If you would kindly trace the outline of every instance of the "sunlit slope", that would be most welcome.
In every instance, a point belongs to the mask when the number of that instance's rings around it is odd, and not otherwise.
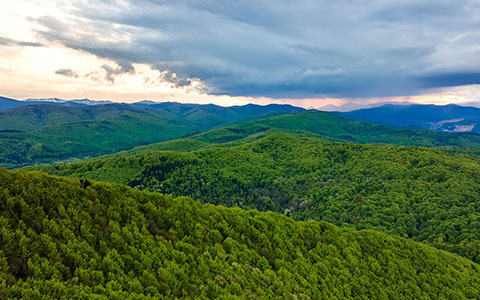
[[[314,138],[281,134],[274,134],[260,140],[236,146],[206,149],[192,152],[156,152],[140,155],[89,160],[78,163],[29,168],[61,176],[88,178],[125,184],[140,189],[190,197],[205,202],[280,212],[301,220],[311,219],[324,220],[337,224],[361,229],[368,228],[425,242],[441,249],[452,251],[476,261],[480,262],[480,164],[476,158],[459,154],[449,154],[432,148],[371,144],[365,145],[360,144],[329,142]]]
[[[0,298],[5,299],[35,298],[136,299],[144,298],[157,299],[187,298],[194,299],[296,298],[307,299],[477,299],[480,295],[480,266],[466,259],[405,239],[395,238],[371,231],[355,231],[351,229],[341,229],[324,222],[297,222],[278,214],[204,205],[184,197],[175,199],[169,196],[138,191],[117,185],[50,177],[38,174],[0,170],[1,193],[0,202]]]
[[[112,104],[88,106],[66,106],[51,104],[46,104],[42,104],[28,105],[6,110],[0,111],[0,130],[34,131],[49,125],[53,125],[95,120],[104,119],[119,115],[124,113],[139,112],[143,111],[123,104]]]
[[[196,126],[178,120],[155,114],[140,112],[126,112],[109,118],[46,126],[37,130],[28,132],[0,132],[0,166],[7,167],[14,167],[26,164],[49,162],[75,157],[97,156],[130,148],[140,144],[146,144],[159,141],[177,138],[196,131]]]
[[[189,151],[215,147],[222,147],[252,141],[274,133],[283,133],[298,134],[320,138],[333,141],[345,141],[359,143],[384,143],[414,146],[441,147],[446,152],[456,152],[471,153],[477,155],[480,147],[480,135],[468,133],[450,133],[389,127],[382,125],[358,122],[331,113],[319,111],[302,111],[304,112],[289,113],[261,119],[242,122],[236,124],[210,130],[180,140],[156,143],[139,147],[126,151],[113,154],[119,156],[126,156],[163,150],[182,151]]]
[[[131,104],[118,104],[66,106],[47,104],[42,104],[19,107],[12,109],[0,111],[0,167],[12,168],[37,163],[55,163],[59,161],[74,160],[90,156],[98,156],[132,148],[136,146],[175,139],[207,130],[223,124],[228,124],[241,120],[257,118],[266,115],[270,116],[303,109],[287,105],[270,105],[266,106],[252,105],[229,107],[222,107],[214,105],[183,104],[177,103],[166,103],[151,105]]]
[[[332,113],[312,110],[288,114],[262,119],[245,122],[222,128],[211,130],[195,136],[195,139],[206,142],[215,143],[220,143],[233,141],[242,139],[251,135],[262,133],[272,129],[295,132],[301,132],[308,133],[325,138],[362,143],[386,143],[404,145],[429,146],[447,146],[470,147],[480,147],[480,135],[467,133],[459,134],[455,134],[422,130],[405,129],[385,126],[376,124],[358,122],[337,115]]]

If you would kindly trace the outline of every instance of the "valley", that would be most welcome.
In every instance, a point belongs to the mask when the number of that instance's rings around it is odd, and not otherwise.
[[[16,123],[21,132],[5,132],[16,144],[3,144],[3,155],[36,147],[25,147],[20,136],[28,136],[57,150],[47,159],[30,155],[30,163],[45,163],[11,170],[0,170],[2,200],[0,261],[5,271],[0,274],[0,296],[13,298],[23,295],[61,295],[64,299],[80,293],[85,297],[196,298],[206,299],[226,297],[249,298],[282,298],[295,295],[306,299],[327,298],[357,299],[359,294],[364,298],[455,298],[472,299],[480,294],[480,184],[479,135],[472,133],[453,133],[394,127],[354,121],[335,114],[312,110],[293,111],[288,107],[234,107],[230,109],[174,104],[163,104],[149,110],[143,105],[54,106],[45,104],[0,112],[5,130]],[[58,163],[60,153],[89,154],[95,148],[94,157]],[[249,115],[252,108],[259,112],[256,116]],[[42,129],[35,129],[35,124],[43,124]]]
[[[436,1],[419,0],[411,1],[226,1],[113,0],[101,1],[0,1],[0,300],[388,300],[480,300],[480,0]]]

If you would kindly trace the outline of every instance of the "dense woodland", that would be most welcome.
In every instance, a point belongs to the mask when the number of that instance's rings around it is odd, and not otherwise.
[[[91,110],[83,111],[78,108],[47,106],[47,108],[41,105],[32,107],[28,106],[11,111],[0,112],[0,127],[4,128],[13,127],[23,129],[19,130],[4,129],[0,131],[0,167],[17,167],[22,165],[43,162],[53,162],[61,160],[91,156],[96,156],[126,149],[139,145],[176,138],[197,131],[193,125],[158,113],[151,113],[119,105],[110,105],[102,110],[102,106],[95,106]],[[18,123],[15,118],[24,121]],[[22,117],[23,113],[29,117]]]
[[[437,149],[373,144],[369,145],[329,142],[314,138],[280,134],[274,134],[260,140],[235,146],[207,149],[191,152],[160,151],[140,155],[112,157],[56,166],[48,166],[31,168],[62,176],[86,178],[125,184],[139,189],[190,197],[208,203],[279,212],[299,220],[324,220],[335,224],[358,229],[372,229],[399,236],[411,238],[458,254],[480,263],[480,162],[476,156],[446,153]]]
[[[222,107],[214,105],[183,104],[175,103],[147,104],[136,103],[129,105],[125,104],[85,105],[66,106],[55,104],[41,104],[24,106],[0,111],[0,167],[12,168],[35,163],[55,163],[59,161],[77,159],[92,156],[97,156],[131,148],[137,146],[178,138],[237,121],[268,116],[293,111],[300,111],[304,109],[286,105],[269,105],[265,106],[251,105],[232,107]]]
[[[269,130],[307,134],[329,140],[362,143],[385,143],[412,146],[418,146],[437,147],[442,146],[459,147],[480,148],[480,135],[473,133],[450,133],[425,130],[416,130],[354,121],[328,112],[311,110],[300,112],[292,113],[256,120],[248,121],[207,131],[194,136],[194,138],[200,141],[214,143],[221,143],[235,141],[250,137],[252,138],[268,134]]]
[[[480,300],[480,0],[440,1],[390,0],[296,1],[48,0],[0,0],[0,60],[1,92],[20,100],[0,96],[0,300],[248,300]]]
[[[361,143],[384,143],[436,147],[459,147],[480,148],[480,135],[467,133],[455,134],[422,130],[405,129],[358,122],[330,113],[318,111],[302,111],[289,113],[299,109],[289,106],[262,106],[250,105],[227,108],[223,108],[213,105],[181,105],[177,103],[167,103],[163,105],[122,105],[118,104],[98,105],[91,107],[66,107],[50,105],[41,105],[27,106],[0,112],[0,167],[12,168],[39,163],[55,163],[108,154],[138,146],[175,139],[188,136],[192,140],[217,144],[250,140],[276,132],[293,133],[300,133],[335,141],[347,141]],[[161,145],[152,144],[141,149],[146,152]],[[183,150],[181,147],[169,150]],[[249,118],[254,120],[240,122]],[[231,122],[236,124],[227,126]]]
[[[137,147],[112,154],[111,156],[128,156],[164,150],[183,152],[215,147],[227,147],[253,141],[275,133],[301,135],[320,138],[324,140],[363,143],[383,143],[410,146],[421,146],[430,147],[451,153],[464,153],[478,156],[480,152],[480,135],[473,133],[451,133],[390,127],[382,125],[357,122],[331,113],[319,111],[304,111],[295,113],[286,113],[275,116],[242,122],[206,131],[180,139],[166,141]]]
[[[0,164],[14,166],[37,161],[50,161],[80,153],[98,155],[158,140],[165,141],[74,163],[54,165],[31,166],[24,169],[75,178],[59,178],[31,172],[0,170],[0,299],[176,299],[479,299],[480,292],[480,136],[476,134],[457,134],[396,128],[357,122],[333,114],[316,111],[285,113],[282,106],[268,116],[193,134],[205,128],[194,125],[205,118],[210,127],[226,122],[217,113],[235,120],[256,107],[238,107],[228,111],[212,106],[159,105],[156,112],[142,112],[144,104],[133,106],[113,106],[119,111],[63,108],[57,116],[48,110],[37,114],[45,126],[36,130],[30,126],[38,121],[32,115],[22,123],[22,132],[8,129],[0,133]],[[0,126],[7,124],[16,116],[0,115]],[[72,123],[64,123],[73,110]],[[171,140],[184,134],[189,137]]]
[[[325,222],[299,222],[279,214],[201,204],[186,197],[174,198],[155,193],[143,192],[122,186],[75,179],[61,179],[35,173],[15,172],[0,170],[1,193],[0,202],[0,299],[170,299],[180,298],[203,299],[450,299],[478,299],[480,295],[480,266],[467,259],[406,239],[393,237],[367,230],[358,231],[336,227]]]

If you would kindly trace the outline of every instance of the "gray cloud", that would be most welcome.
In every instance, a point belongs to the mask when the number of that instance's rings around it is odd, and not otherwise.
[[[107,65],[102,65],[102,69],[104,69],[105,73],[105,80],[109,81],[112,83],[114,83],[115,79],[115,77],[123,73],[122,70],[122,68],[112,68],[111,66]]]
[[[77,78],[79,77],[78,73],[70,69],[59,69],[55,71],[55,74],[64,76],[73,78]]]
[[[39,47],[44,46],[40,43],[34,42],[31,42],[19,41],[4,37],[0,37],[0,45],[9,46],[16,46],[35,47]]]
[[[446,1],[410,0],[383,1],[379,0],[298,1],[272,0],[256,1],[252,0],[234,1],[224,0],[184,1],[142,0],[136,1],[94,0],[77,3],[74,9],[65,13],[69,17],[61,18],[48,16],[35,20],[46,29],[37,31],[46,40],[59,42],[68,47],[92,53],[100,57],[114,60],[120,67],[103,66],[108,81],[114,82],[116,76],[126,72],[134,72],[132,63],[146,63],[163,72],[163,79],[179,86],[189,85],[192,79],[199,79],[206,84],[206,93],[217,94],[281,97],[313,97],[317,96],[356,97],[409,95],[419,93],[425,88],[480,83],[480,78],[471,75],[480,68],[480,2],[473,0]]]

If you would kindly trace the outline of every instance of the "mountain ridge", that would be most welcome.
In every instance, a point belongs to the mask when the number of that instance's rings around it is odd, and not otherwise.
[[[197,105],[171,104],[164,104],[158,108],[149,105],[145,108],[119,103],[109,103],[109,104],[69,106],[46,104],[23,106],[0,111],[0,166],[9,167],[17,167],[27,164],[49,162],[87,156],[97,156],[131,148],[137,146],[178,138],[234,122],[246,119],[254,119],[260,116],[272,114],[277,114],[300,109],[289,106],[243,106],[231,108],[225,108],[213,105],[207,106]]]
[[[181,196],[188,196],[206,203],[280,212],[300,220],[316,219],[358,229],[371,229],[422,241],[438,248],[454,252],[480,263],[480,209],[477,202],[480,197],[480,163],[477,157],[467,155],[447,153],[434,148],[389,145],[385,144],[359,144],[340,142],[329,142],[313,137],[275,133],[259,139],[239,144],[232,143],[221,146],[210,146],[200,145],[202,149],[189,152],[167,151],[146,152],[129,156],[113,155],[70,164],[62,164],[55,166],[34,166],[26,169],[45,172],[52,175],[115,182],[140,189]]]
[[[480,109],[475,107],[463,106],[454,104],[440,105],[435,105],[431,104],[427,105],[415,104],[405,105],[385,104],[385,105],[373,108],[367,108],[341,113],[341,115],[357,120],[393,126],[418,128],[451,132],[469,132],[480,133],[480,128],[476,125],[480,124]]]

